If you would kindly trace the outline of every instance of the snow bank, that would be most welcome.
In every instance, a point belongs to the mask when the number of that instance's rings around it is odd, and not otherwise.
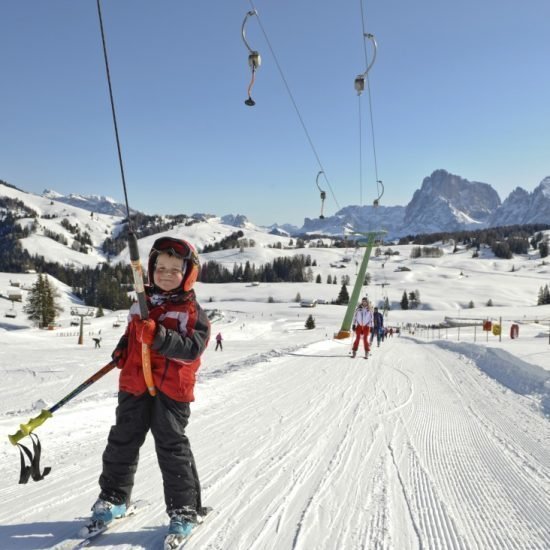
[[[455,343],[447,341],[437,341],[437,345],[443,348],[460,354],[489,376],[516,393],[523,395],[530,395],[539,399],[542,410],[545,414],[550,416],[550,372],[538,366],[527,362],[509,353],[505,350],[471,345],[466,343]]]

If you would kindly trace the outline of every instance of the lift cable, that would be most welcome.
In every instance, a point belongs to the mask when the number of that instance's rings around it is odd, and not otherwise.
[[[281,66],[264,27],[260,16],[259,16],[253,1],[249,0],[249,3],[252,9],[256,14],[260,28],[275,62],[276,66],[292,103],[312,151],[317,161],[319,168],[322,173],[331,193],[333,199],[338,209],[341,209],[331,184],[327,176],[317,151],[313,143],[312,139],[304,121]]]
[[[368,73],[375,61],[377,52],[377,48],[376,41],[373,35],[366,32],[364,7],[363,6],[363,0],[359,0],[360,4],[362,30],[363,36],[363,49],[365,61],[365,65],[367,69],[364,74],[367,87],[370,121],[372,145],[374,165],[375,175],[377,186],[378,201],[383,193],[383,189],[380,193],[379,183],[380,179],[378,173],[378,169],[374,123],[372,103],[372,93],[370,85],[370,81]],[[367,50],[367,39],[369,39],[373,42],[374,48],[374,54],[370,66]]]

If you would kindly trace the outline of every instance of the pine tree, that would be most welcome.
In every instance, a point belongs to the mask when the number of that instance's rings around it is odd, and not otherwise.
[[[349,296],[346,285],[342,283],[342,286],[336,301],[337,304],[348,304],[349,302]]]
[[[35,283],[29,292],[24,310],[27,314],[28,318],[40,327],[46,327],[55,322],[58,312],[62,311],[62,308],[56,304],[56,299],[58,295],[56,291],[49,282],[48,278],[40,273]]]
[[[310,314],[307,319],[305,325],[306,329],[310,330],[315,328],[315,322],[313,316]]]
[[[403,295],[400,303],[402,311],[403,310],[408,310],[409,308],[409,303],[406,290],[405,292],[404,290]]]
[[[100,304],[97,309],[95,317],[97,318],[102,317],[104,316],[104,312],[102,307]]]
[[[418,291],[413,291],[409,293],[408,300],[408,308],[413,309],[414,309],[418,308],[420,301],[418,296],[417,295]]]
[[[294,301],[297,303],[301,302],[301,294],[298,292],[295,297]]]
[[[550,289],[547,283],[544,288],[540,287],[538,296],[537,305],[543,305],[550,304]]]
[[[41,327],[43,306],[44,300],[44,280],[42,274],[39,272],[37,280],[33,285],[28,294],[26,303],[23,309],[29,319],[37,325]]]

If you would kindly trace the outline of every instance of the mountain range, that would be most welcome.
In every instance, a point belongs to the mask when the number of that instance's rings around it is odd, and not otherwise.
[[[502,202],[497,192],[488,183],[472,182],[440,168],[424,179],[420,189],[416,190],[410,202],[405,206],[348,206],[343,208],[334,215],[323,220],[306,218],[303,227],[296,231],[300,233],[342,234],[343,228],[352,227],[357,231],[365,232],[380,229],[386,230],[390,239],[408,235],[478,229],[508,225],[522,225],[534,223],[550,223],[550,177],[544,178],[532,193],[518,187]]]
[[[550,176],[543,179],[532,193],[518,186],[502,203],[498,194],[490,184],[468,180],[439,168],[423,180],[420,188],[415,191],[411,200],[406,206],[366,206],[350,205],[323,219],[306,217],[302,227],[283,223],[263,228],[268,232],[280,236],[294,236],[306,234],[321,234],[333,236],[341,236],[355,231],[360,232],[383,230],[387,232],[387,239],[394,239],[409,235],[477,229],[509,225],[522,225],[534,223],[550,223]],[[52,190],[46,190],[41,194],[45,199],[71,205],[91,212],[126,217],[126,207],[108,196],[70,194],[65,196]],[[223,224],[239,228],[257,227],[243,214],[228,214],[220,217]],[[216,217],[212,214],[194,214],[190,216],[200,220]],[[0,196],[4,193],[0,185]]]

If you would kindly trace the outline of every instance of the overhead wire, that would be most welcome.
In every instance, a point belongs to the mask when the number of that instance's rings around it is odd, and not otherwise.
[[[336,206],[340,210],[341,208],[335,192],[327,176],[318,152],[314,144],[309,131],[296,101],[273,46],[272,45],[257,9],[253,0],[249,0],[250,6],[256,16],[261,31],[265,39],[283,83],[300,123],[320,170],[318,176],[322,172]],[[371,134],[373,138],[374,145],[374,126],[373,122],[370,83],[366,73],[369,98],[369,107],[371,122]],[[375,171],[377,183],[377,195],[381,196],[378,185],[382,183],[378,178],[378,171],[376,157],[376,151],[373,147],[373,152],[375,159]],[[360,220],[352,210],[349,214],[355,224],[360,225]],[[364,44],[365,56],[369,70],[368,57],[366,51],[366,44]],[[364,30],[364,24],[363,9],[361,4],[362,24]],[[362,150],[362,142],[359,149]],[[375,62],[373,58],[371,63]]]
[[[252,10],[256,11],[256,16],[262,33],[275,62],[277,68],[295,111],[297,115],[308,142],[318,164],[319,168],[323,173],[324,178],[330,190],[333,199],[338,209],[341,209],[331,184],[327,176],[319,155],[316,149],[296,101],[293,95],[283,70],[265,29],[261,18],[254,4],[253,0],[248,0]]]
[[[367,84],[367,90],[369,110],[371,135],[373,155],[374,167],[377,192],[377,196],[380,196],[380,179],[378,173],[378,167],[376,149],[376,145],[374,125],[374,121],[372,103],[372,95],[368,70],[365,76]],[[369,63],[367,48],[365,37],[367,36],[365,21],[365,16],[363,4],[363,0],[359,0],[360,6],[363,41],[363,49],[365,60],[365,66],[368,67]],[[359,114],[361,117],[361,110],[359,110]],[[360,102],[360,95],[359,100]]]
[[[117,148],[119,164],[127,214],[129,232],[132,232],[132,227],[125,174],[117,121],[113,92],[112,88],[109,62],[108,58],[105,34],[100,0],[96,1],[101,35],[102,47],[110,101],[111,111]]]

